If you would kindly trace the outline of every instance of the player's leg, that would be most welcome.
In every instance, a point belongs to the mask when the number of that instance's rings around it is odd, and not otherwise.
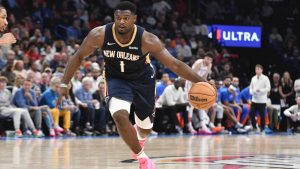
[[[153,118],[147,117],[146,119],[142,120],[136,115],[136,112],[134,115],[136,124],[135,127],[136,127],[137,137],[141,146],[142,146],[143,149],[143,147],[147,138],[151,132],[152,131],[153,123]]]
[[[146,140],[147,136],[151,133],[153,125],[153,113],[147,117],[145,118],[138,117],[138,116],[135,112],[135,122],[136,120],[135,130],[134,128],[129,120],[129,115],[128,113],[130,108],[130,104],[127,104],[126,108],[129,110],[126,110],[122,109],[117,111],[116,112],[113,116],[115,120],[117,127],[119,130],[119,132],[123,139],[132,150],[134,154],[133,158],[138,160],[139,162],[139,168],[155,169],[155,165],[154,164],[149,157],[145,154],[144,149],[143,147]],[[127,115],[124,113],[127,112]],[[118,104],[122,105],[121,103]],[[109,111],[113,112],[112,110]],[[123,105],[124,107],[124,102]]]
[[[125,142],[129,147],[135,154],[138,154],[142,152],[142,149],[138,141],[136,132],[131,123],[129,119],[129,115],[131,103],[130,102],[112,97],[109,102],[109,110],[116,124],[116,126],[120,135]]]

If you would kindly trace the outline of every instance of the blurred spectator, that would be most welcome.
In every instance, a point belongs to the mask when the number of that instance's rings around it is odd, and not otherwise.
[[[54,129],[56,133],[56,135],[60,136],[62,131],[64,131],[66,135],[71,136],[77,136],[72,132],[70,130],[70,125],[71,112],[68,110],[63,109],[61,106],[57,108],[56,107],[56,103],[58,98],[59,92],[60,79],[55,77],[53,77],[50,82],[50,88],[43,93],[41,97],[40,104],[41,105],[47,105],[50,109],[50,111],[53,117],[54,123]],[[59,125],[59,117],[62,116],[63,118],[63,130]]]
[[[41,74],[41,82],[39,83],[39,87],[42,93],[46,91],[49,87],[50,78],[48,74],[44,72],[44,73]]]
[[[92,63],[92,75],[91,79],[92,81],[92,85],[91,92],[94,93],[97,89],[98,91],[98,85],[101,81],[105,81],[104,80],[102,76],[100,76],[100,65],[99,67],[98,63],[94,63],[96,62]]]
[[[269,96],[271,100],[272,105],[273,104],[280,105],[280,101],[281,97],[279,90],[280,86],[281,86],[280,75],[278,73],[274,73],[273,76],[271,86],[270,96]]]
[[[296,80],[295,81],[294,86],[294,90],[296,95],[295,96],[296,98],[300,96],[300,78]]]
[[[52,61],[54,57],[54,53],[52,52],[54,52],[51,46],[50,45],[46,45],[45,49],[42,53],[44,52],[46,55],[45,59],[49,62],[51,62]]]
[[[54,131],[52,127],[53,120],[51,115],[48,109],[48,106],[38,106],[36,95],[34,91],[33,89],[32,91],[32,82],[30,79],[26,79],[23,84],[21,88],[17,90],[13,98],[13,102],[16,106],[21,108],[25,108],[29,111],[30,115],[34,122],[38,130],[41,130],[42,126],[42,116],[44,118],[48,128],[51,136],[55,135]]]
[[[78,104],[83,116],[83,120],[85,127],[86,130],[90,130],[95,129],[96,125],[95,124],[95,119],[96,113],[100,115],[100,119],[99,124],[101,121],[102,123],[105,118],[105,114],[100,114],[99,109],[100,108],[99,106],[100,104],[98,100],[93,99],[93,97],[91,91],[92,85],[92,81],[89,77],[85,77],[82,81],[82,87],[78,90],[75,92],[75,96],[78,100],[77,99],[77,104]]]
[[[192,56],[191,48],[187,45],[186,41],[182,38],[180,40],[180,44],[179,44],[176,46],[177,56],[181,58],[185,61],[189,60]]]
[[[172,43],[171,39],[166,39],[165,42],[165,47],[169,52],[172,56],[176,58],[177,57],[177,53],[176,48],[175,49],[172,45]]]
[[[37,65],[37,69],[40,71],[44,70],[43,69],[43,65],[46,64],[47,61],[45,57],[46,57],[46,53],[45,52],[41,52],[39,59],[36,61],[35,62]]]
[[[294,93],[293,82],[290,76],[289,72],[284,72],[283,76],[281,80],[281,86],[279,86],[279,92],[283,101],[283,107],[289,107],[294,104]]]
[[[154,13],[154,16],[157,18],[159,18],[159,16],[165,16],[167,12],[171,10],[171,7],[166,1],[162,0],[153,0],[154,2],[152,6],[152,9]]]
[[[39,84],[40,83],[42,78],[41,75],[40,71],[38,70],[38,66],[36,62],[33,62],[30,68],[27,72],[27,79],[30,75],[33,79],[33,81],[35,84]]]
[[[183,22],[183,24],[181,26],[181,30],[185,35],[189,37],[191,36],[195,36],[196,34],[196,29],[194,24],[193,24],[191,19],[189,19],[185,22]]]
[[[68,86],[69,90],[69,96],[64,98],[63,99],[63,104],[61,108],[66,111],[70,111],[71,113],[71,121],[73,118],[73,125],[71,126],[74,131],[79,134],[80,126],[80,122],[81,112],[76,104],[75,105],[76,100],[74,94],[70,91],[72,91],[72,86],[70,82]]]
[[[67,30],[68,36],[68,37],[72,37],[77,40],[80,40],[78,39],[82,38],[82,32],[80,26],[80,21],[79,19],[76,19],[73,21],[73,25],[68,27],[68,32]]]
[[[20,76],[16,76],[16,78],[14,82],[14,85],[12,87],[12,95],[14,95],[16,91],[20,88],[21,88],[21,87],[23,84],[25,80],[25,78],[24,77],[19,75]]]
[[[23,76],[25,78],[27,77],[27,73],[25,69],[24,68],[24,64],[22,60],[16,60],[12,69],[16,76]]]
[[[17,133],[15,133],[17,137],[22,137],[23,135],[21,130],[20,129],[21,121],[21,117],[24,121],[26,126],[30,128],[29,129],[33,131],[33,134],[37,137],[42,137],[43,135],[40,131],[35,128],[33,123],[31,119],[28,111],[24,108],[16,108],[11,104],[12,96],[10,92],[6,89],[6,85],[8,81],[6,77],[2,76],[0,76],[0,115],[4,117],[8,117],[13,118],[14,128],[16,132]]]
[[[269,18],[273,15],[274,11],[272,7],[272,5],[271,7],[268,3],[268,1],[264,1],[264,5],[262,7],[261,13],[262,17],[267,18]]]
[[[171,82],[169,78],[169,77],[168,73],[164,73],[163,72],[162,77],[160,81],[156,83],[156,98],[159,98],[162,94],[165,89]]]
[[[282,37],[279,33],[277,28],[275,27],[271,29],[273,30],[272,31],[269,37],[269,43],[273,45],[277,45],[276,46],[282,43],[283,42],[283,38]]]
[[[196,19],[195,24],[195,31],[196,35],[200,35],[202,37],[199,39],[207,39],[208,37],[208,32],[209,34],[208,28],[206,24],[202,23],[200,19]]]
[[[292,28],[288,27],[286,30],[285,41],[284,39],[285,43],[292,42],[292,43],[296,42],[297,38],[296,34],[294,33]]]
[[[104,117],[99,118],[100,122],[98,124],[100,125],[97,127],[99,130],[100,134],[104,134],[105,130],[105,124],[106,124],[104,116],[110,116],[109,118],[106,118],[108,122],[107,124],[109,125],[109,130],[106,132],[115,132],[116,128],[112,118],[111,116],[108,112],[106,108],[105,98],[106,96],[106,87],[104,81],[102,81],[98,83],[98,90],[96,90],[93,94],[93,99],[99,101],[99,115]],[[109,131],[110,130],[112,131]]]
[[[295,131],[299,132],[300,130],[300,97],[297,97],[296,100],[297,104],[290,107],[284,111],[284,114],[287,118],[288,116],[288,119],[290,123],[292,132],[297,132]]]
[[[39,59],[39,55],[38,50],[34,42],[30,42],[28,49],[25,54],[31,62],[33,62]]]
[[[188,121],[188,114],[186,110],[187,103],[186,102],[184,98],[184,93],[182,87],[180,87],[180,80],[176,78],[174,84],[167,86],[162,94],[159,98],[156,103],[156,107],[158,108],[159,114],[161,113],[168,116],[171,121],[169,121],[169,125],[170,125],[167,130],[171,130],[171,132],[172,132],[176,131],[180,133],[182,132],[182,130],[179,124],[176,113],[179,112],[183,112],[182,114],[184,121],[185,126],[184,127],[184,132],[189,132],[188,129],[187,125]],[[161,125],[161,122],[158,122],[158,125]],[[162,117],[158,119],[160,119],[164,116],[159,115]]]
[[[56,71],[56,69],[59,65],[61,61],[62,58],[60,53],[55,53],[53,60],[50,61],[50,68],[54,71]]]
[[[63,77],[65,69],[65,65],[61,64],[57,66],[56,70],[53,74],[52,76],[54,77],[61,78]]]
[[[231,69],[230,63],[225,63],[223,66],[223,70],[220,72],[219,79],[225,79],[225,77],[232,77],[233,76],[231,72],[232,72]]]
[[[278,130],[279,123],[277,122],[279,122],[279,118],[278,113],[279,113],[277,108],[271,104],[271,100],[269,99],[268,98],[267,107],[266,105],[267,109],[269,122],[269,126],[268,126],[271,130],[275,131]]]
[[[80,89],[82,85],[81,81],[82,77],[82,75],[80,71],[81,70],[77,70],[74,75],[71,81],[72,85],[72,89],[74,94],[78,89]]]
[[[12,86],[14,82],[16,76],[12,69],[13,69],[13,64],[15,57],[15,53],[11,50],[10,50],[5,54],[6,56],[6,60],[7,60],[6,64],[7,62],[6,68],[4,68],[1,72],[1,76],[5,76],[8,80],[7,84],[10,86]]]

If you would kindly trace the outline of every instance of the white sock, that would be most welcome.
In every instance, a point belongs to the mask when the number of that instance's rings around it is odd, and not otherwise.
[[[148,157],[145,153],[143,148],[140,153],[137,154],[137,159],[144,158],[148,158]]]
[[[138,133],[140,132],[136,131],[138,140],[141,141],[147,140],[145,139],[148,137],[143,137]]]

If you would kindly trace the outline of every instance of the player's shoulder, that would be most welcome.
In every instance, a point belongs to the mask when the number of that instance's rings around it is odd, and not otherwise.
[[[195,64],[199,64],[203,63],[203,59],[198,59],[193,63]]]
[[[105,34],[105,25],[101,26],[99,26],[94,28],[90,31],[89,36],[92,36],[97,37],[101,36]]]
[[[146,45],[150,45],[160,43],[160,39],[155,35],[154,34],[149,32],[145,30],[143,33],[142,38],[143,43],[148,44]]]

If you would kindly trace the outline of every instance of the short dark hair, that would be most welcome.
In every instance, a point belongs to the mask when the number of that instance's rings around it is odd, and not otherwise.
[[[255,68],[258,68],[256,67],[263,69],[263,66],[259,64],[256,64]]]
[[[118,10],[128,10],[135,14],[136,12],[136,8],[137,8],[135,4],[131,2],[127,1],[123,1],[119,3],[118,3],[115,9],[115,11]]]
[[[5,7],[0,5],[0,10],[5,9]]]
[[[214,57],[213,53],[211,52],[206,52],[204,56],[205,57],[209,57],[213,59]]]

